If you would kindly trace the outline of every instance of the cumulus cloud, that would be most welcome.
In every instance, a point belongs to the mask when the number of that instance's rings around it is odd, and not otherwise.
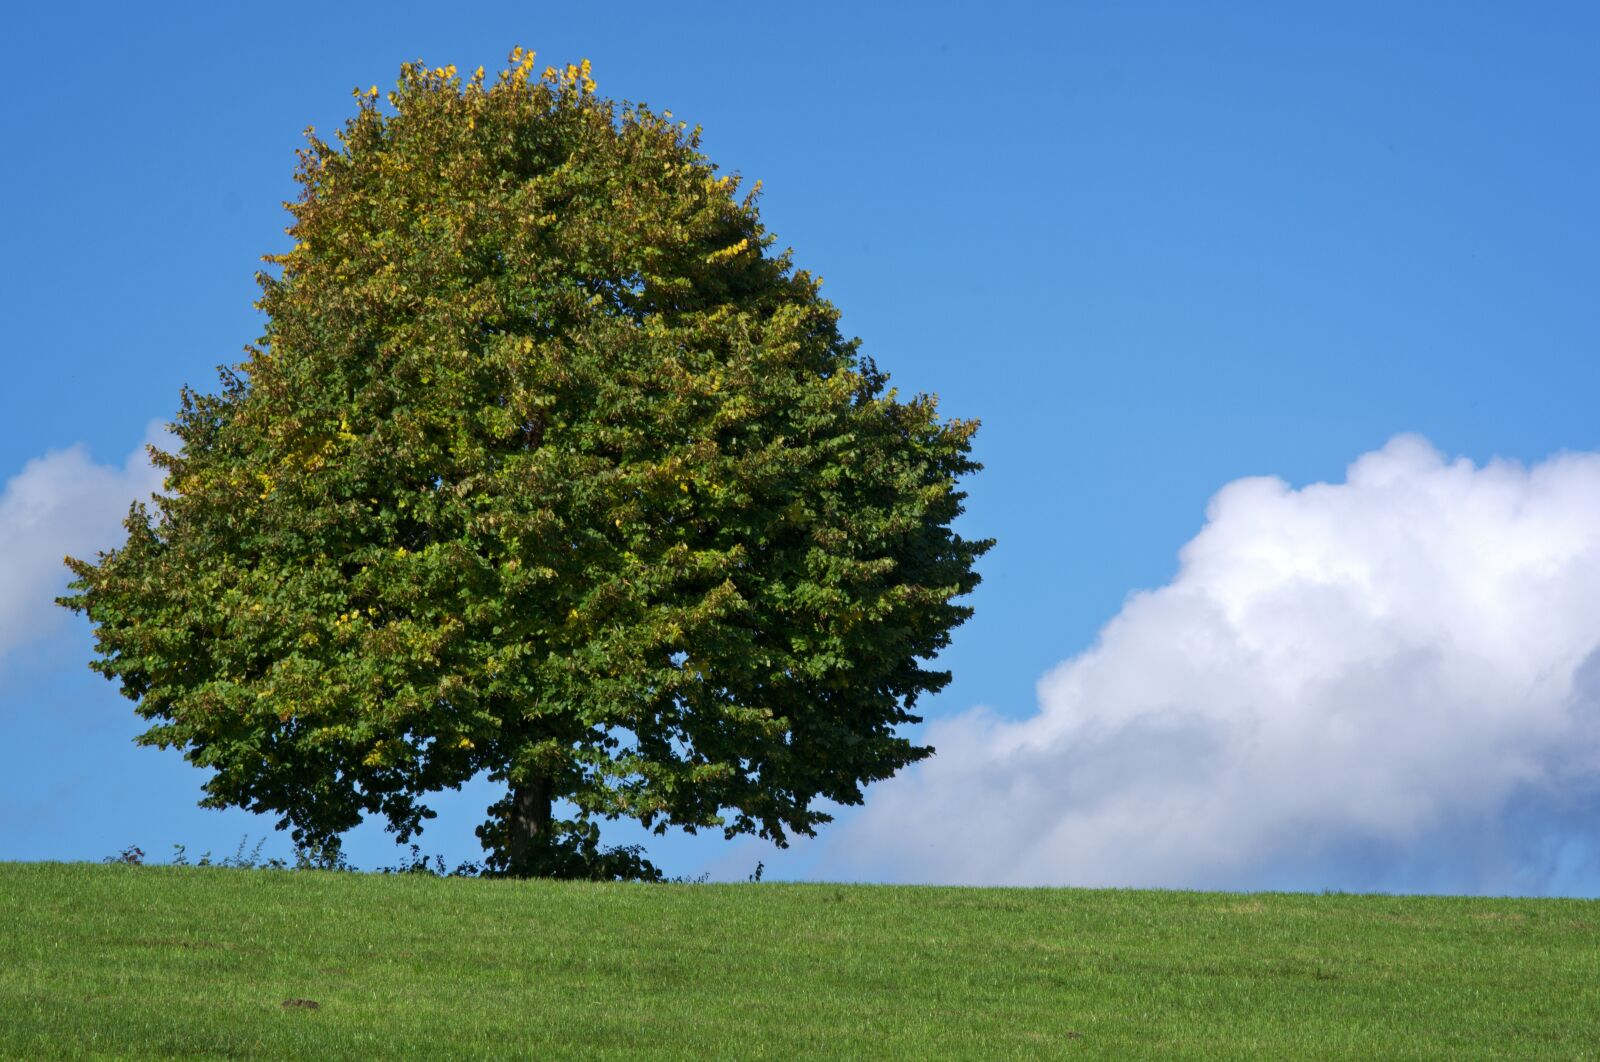
[[[161,486],[161,473],[150,465],[144,445],[135,450],[120,467],[96,463],[81,444],[33,459],[0,490],[0,657],[48,631],[67,617],[53,602],[70,578],[62,562],[64,555],[89,556],[122,540],[121,523],[132,500],[146,498]],[[160,441],[160,425],[152,425],[146,441]]]
[[[877,877],[979,883],[1325,888],[1500,892],[1595,892],[1600,880],[1600,453],[1564,454],[1534,466],[1446,460],[1423,439],[1404,435],[1350,465],[1345,482],[1293,488],[1276,478],[1244,478],[1221,489],[1168,586],[1131,596],[1092,647],[1043,676],[1036,714],[1014,721],[980,708],[929,726],[934,759],[877,788],[839,838],[847,865]]]

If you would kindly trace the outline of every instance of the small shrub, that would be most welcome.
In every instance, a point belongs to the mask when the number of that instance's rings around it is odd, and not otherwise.
[[[294,870],[321,870],[345,872],[353,872],[358,869],[350,864],[343,853],[339,842],[336,838],[326,842],[296,842],[294,846]]]
[[[547,878],[572,880],[663,882],[665,875],[646,857],[643,845],[600,846],[600,833],[597,825],[584,819],[553,821],[546,832],[540,835],[514,866],[509,859],[504,814],[510,805],[503,801],[496,807],[502,815],[500,819],[479,827],[478,834],[489,854],[484,871],[485,876]]]
[[[398,865],[382,868],[380,872],[386,874],[421,874],[439,877],[471,877],[482,876],[484,869],[481,863],[465,861],[457,865],[454,870],[448,870],[442,855],[436,854],[430,858],[422,853],[419,845],[409,844],[410,858],[403,857]]]

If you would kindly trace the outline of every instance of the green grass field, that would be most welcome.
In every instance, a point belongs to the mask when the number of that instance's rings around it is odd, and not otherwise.
[[[0,864],[0,1055],[17,1058],[163,1056],[337,1059],[361,1057],[825,1058],[1236,1057],[1284,1058],[1600,1057],[1600,902],[1122,891],[977,889],[810,885],[603,885],[301,872],[63,864]]]

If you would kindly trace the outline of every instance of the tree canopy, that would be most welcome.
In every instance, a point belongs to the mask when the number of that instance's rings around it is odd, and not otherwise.
[[[91,561],[68,558],[76,579],[63,604],[87,614],[96,629],[96,669],[116,681],[150,725],[141,743],[176,748],[210,775],[203,804],[274,813],[302,844],[327,846],[371,812],[407,841],[431,815],[425,798],[486,772],[507,789],[478,832],[496,869],[530,873],[651,873],[597,851],[595,820],[627,816],[651,826],[759,834],[780,843],[830,820],[818,802],[860,803],[863,786],[930,754],[898,732],[951,676],[927,666],[971,609],[953,602],[977,584],[974,562],[989,545],[955,533],[975,422],[939,419],[933,396],[901,398],[838,326],[839,314],[761,225],[756,200],[702,154],[699,133],[663,112],[598,96],[588,63],[540,72],[520,48],[496,78],[407,63],[393,92],[357,91],[357,110],[332,142],[310,132],[297,166],[291,249],[259,276],[265,332],[211,394],[184,388],[171,450],[153,450],[166,490],[130,511],[127,542]]]

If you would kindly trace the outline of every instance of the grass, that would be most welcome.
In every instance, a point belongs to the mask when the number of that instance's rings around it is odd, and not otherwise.
[[[368,1057],[796,1058],[1293,1057],[1336,1058],[1600,1058],[1600,901],[805,885],[602,885],[300,872],[69,864],[0,864],[0,1056],[24,1058],[162,1056],[330,1059]]]

